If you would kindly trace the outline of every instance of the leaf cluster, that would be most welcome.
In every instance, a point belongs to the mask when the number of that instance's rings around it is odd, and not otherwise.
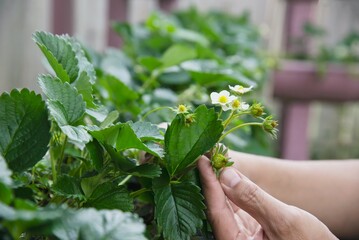
[[[232,18],[219,13],[204,16],[193,9],[169,17],[155,12],[145,23],[138,25],[119,23],[114,26],[124,39],[123,51],[111,49],[100,55],[82,46],[77,40],[67,35],[55,35],[45,32],[36,32],[32,37],[47,60],[49,73],[40,75],[37,80],[45,97],[25,89],[0,94],[0,194],[0,234],[14,238],[45,236],[61,239],[142,239],[147,238],[188,239],[206,229],[203,198],[195,168],[198,157],[207,152],[220,140],[224,126],[215,109],[206,107],[208,92],[230,84],[260,85],[266,74],[267,66],[257,49],[260,39],[258,33],[250,23],[247,16]],[[187,114],[176,114],[169,108],[179,103],[187,104],[194,110]],[[168,122],[167,129],[160,128],[157,124],[163,121]],[[155,112],[156,106],[163,110]]]

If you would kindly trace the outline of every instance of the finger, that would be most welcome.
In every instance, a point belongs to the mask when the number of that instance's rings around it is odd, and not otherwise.
[[[207,214],[212,227],[217,239],[235,239],[237,233],[238,235],[239,229],[234,218],[234,213],[231,208],[220,184],[213,170],[210,162],[208,158],[204,156],[201,156],[198,162],[198,166],[200,174],[201,179],[202,187],[206,201],[207,209]]]
[[[274,222],[280,221],[282,212],[289,206],[285,204],[274,198],[261,189],[242,174],[238,172],[235,168],[229,167],[221,171],[220,180],[224,193],[234,204],[248,213],[254,218],[261,224],[263,228],[270,227],[272,226]]]

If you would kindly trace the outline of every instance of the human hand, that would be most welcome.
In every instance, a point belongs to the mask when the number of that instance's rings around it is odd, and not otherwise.
[[[222,240],[232,239],[243,240],[259,240],[263,239],[288,240],[294,239],[298,240],[315,239],[337,239],[322,222],[309,213],[296,207],[288,205],[276,199],[261,189],[233,167],[226,168],[222,171],[218,180],[207,157],[203,156],[198,161],[202,184],[208,210],[207,215],[213,229],[216,238]]]

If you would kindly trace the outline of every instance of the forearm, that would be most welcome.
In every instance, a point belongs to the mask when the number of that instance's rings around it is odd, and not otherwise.
[[[352,160],[328,161],[286,161],[265,157],[231,151],[230,156],[235,162],[235,166],[262,188],[275,197],[289,204],[294,205],[310,212],[316,216],[328,226],[333,232],[339,236],[359,236],[359,230],[357,224],[359,220],[359,161]]]

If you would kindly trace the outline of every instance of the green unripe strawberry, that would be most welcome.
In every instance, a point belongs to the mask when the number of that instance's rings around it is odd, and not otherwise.
[[[226,166],[228,161],[228,158],[225,156],[219,153],[217,154],[215,154],[212,158],[212,165],[214,168],[218,170]]]

